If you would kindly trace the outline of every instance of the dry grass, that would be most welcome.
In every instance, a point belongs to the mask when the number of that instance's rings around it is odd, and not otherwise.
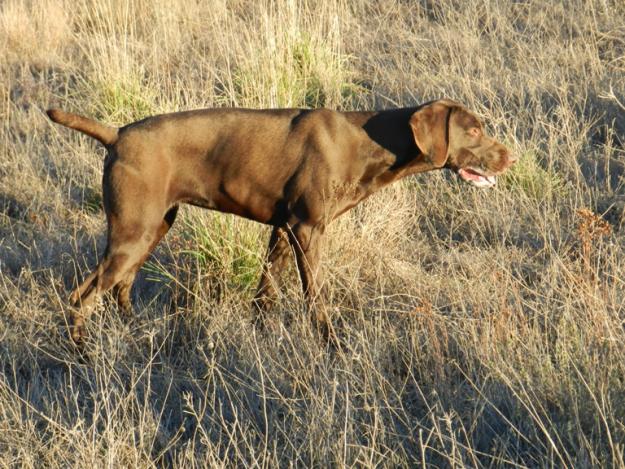
[[[624,467],[625,444],[625,3],[616,0],[522,1],[471,0],[467,1],[219,0],[207,3],[194,0],[4,0],[0,5],[0,268],[0,465],[28,467],[274,466],[569,467]],[[411,105],[442,96],[458,99],[483,115],[493,132],[524,158],[495,191],[475,190],[440,172],[395,184],[334,223],[324,259],[327,291],[345,346],[341,352],[329,351],[312,337],[292,271],[275,314],[283,324],[278,332],[254,331],[249,307],[268,228],[231,217],[185,207],[176,227],[143,270],[133,294],[137,317],[125,324],[105,302],[92,318],[86,357],[80,357],[68,344],[64,327],[67,291],[88,271],[103,248],[104,223],[99,190],[103,150],[88,138],[49,124],[42,111],[53,104],[120,124],[153,113],[212,106],[326,106],[345,110]]]

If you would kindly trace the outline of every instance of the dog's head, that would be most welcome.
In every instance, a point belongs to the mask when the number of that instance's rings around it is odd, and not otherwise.
[[[496,177],[504,172],[517,160],[505,146],[485,134],[482,123],[475,115],[460,104],[449,100],[439,100],[425,105],[412,115],[410,123],[416,143],[420,151],[429,157],[435,167],[445,167],[454,171],[465,181],[480,187],[493,187],[496,183]]]

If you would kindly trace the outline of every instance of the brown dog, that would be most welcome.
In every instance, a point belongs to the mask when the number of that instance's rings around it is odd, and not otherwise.
[[[292,247],[305,294],[318,324],[325,332],[329,324],[322,304],[315,305],[321,278],[318,266],[324,231],[327,224],[377,190],[410,174],[444,168],[452,169],[463,179],[476,185],[493,186],[496,178],[516,161],[504,146],[484,134],[482,124],[476,116],[455,101],[439,100],[414,108],[369,112],[340,112],[323,109],[313,110],[291,109],[276,110],[208,109],[150,117],[118,129],[60,110],[49,110],[48,115],[53,121],[82,132],[100,141],[109,151],[104,163],[103,203],[108,223],[108,243],[103,259],[97,267],[71,295],[70,301],[77,309],[72,313],[70,334],[77,343],[84,338],[84,314],[99,295],[114,288],[122,310],[130,310],[129,292],[137,271],[173,223],[180,203],[185,203],[239,215],[274,227],[269,243],[266,266],[263,270],[254,303],[260,313],[267,309],[276,293],[271,278],[277,280]]]

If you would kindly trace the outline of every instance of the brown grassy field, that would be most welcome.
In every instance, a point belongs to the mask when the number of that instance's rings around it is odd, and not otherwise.
[[[290,467],[625,467],[625,3],[620,0],[429,1],[301,0],[2,0],[0,12],[0,467]],[[443,96],[461,101],[484,118],[490,131],[522,158],[493,191],[469,187],[443,171],[409,178],[384,190],[331,225],[329,245],[323,257],[326,293],[345,347],[333,351],[315,338],[306,316],[297,278],[292,268],[273,315],[280,326],[272,332],[254,330],[250,308],[269,228],[234,217],[184,206],[174,228],[141,271],[133,292],[135,318],[125,323],[108,301],[101,302],[89,323],[85,356],[73,350],[65,329],[68,291],[93,267],[105,244],[100,185],[104,150],[89,138],[50,123],[43,111],[52,105],[119,125],[156,113],[219,106],[367,109],[409,106]]]

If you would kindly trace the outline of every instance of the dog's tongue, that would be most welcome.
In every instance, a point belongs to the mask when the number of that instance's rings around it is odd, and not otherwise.
[[[458,173],[462,179],[475,185],[481,187],[493,187],[496,183],[496,176],[485,176],[478,173],[468,168],[463,168],[458,171]]]

